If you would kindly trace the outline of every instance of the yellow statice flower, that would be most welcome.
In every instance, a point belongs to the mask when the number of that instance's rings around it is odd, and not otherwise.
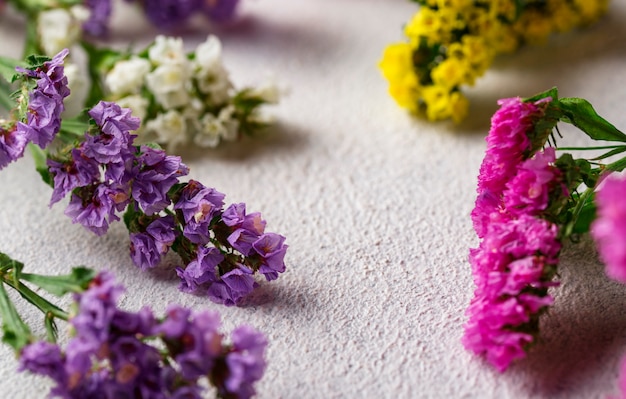
[[[379,64],[379,66],[385,78],[393,83],[404,81],[408,76],[415,74],[412,58],[414,49],[409,43],[396,43],[387,46],[384,52],[383,57]]]
[[[449,90],[466,82],[470,67],[466,60],[458,58],[448,58],[434,68],[431,73],[432,80],[435,85],[447,88]]]
[[[424,116],[431,121],[452,118],[457,123],[467,115],[469,108],[468,100],[461,92],[462,86],[471,85],[491,66],[496,55],[515,51],[522,43],[544,43],[553,32],[564,32],[597,20],[607,9],[608,0],[422,0],[420,8],[403,29],[408,43],[394,44],[386,48],[380,64],[382,72],[389,82],[389,92],[399,105]]]
[[[581,20],[581,24],[589,24],[594,22],[607,12],[608,4],[608,0],[573,0],[575,7],[580,15]]]
[[[412,62],[413,47],[407,43],[398,43],[387,46],[379,65],[384,77],[389,81],[389,92],[399,105],[410,110],[415,111],[419,87],[417,76],[414,70],[413,60]]]
[[[526,42],[532,44],[542,44],[546,42],[548,37],[552,32],[552,24],[549,18],[548,18],[538,11],[533,9],[524,12],[514,25],[514,28],[517,34]]]

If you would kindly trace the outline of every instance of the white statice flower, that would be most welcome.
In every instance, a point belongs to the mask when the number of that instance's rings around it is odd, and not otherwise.
[[[226,128],[220,119],[209,113],[207,113],[200,119],[200,129],[194,137],[193,142],[202,147],[217,147],[217,146],[224,135],[227,134]]]
[[[79,41],[82,30],[82,24],[89,16],[89,12],[84,6],[75,6],[68,10],[57,8],[40,12],[37,19],[37,30],[41,46],[45,54],[52,57],[65,48],[69,48]]]
[[[210,35],[205,42],[201,43],[196,49],[193,65],[194,77],[198,84],[198,89],[204,94],[208,94],[212,104],[220,104],[226,102],[229,98],[232,85],[227,72],[223,65],[221,57],[221,43],[217,37]]]
[[[198,69],[212,69],[222,66],[222,48],[221,43],[217,37],[213,35],[209,35],[206,41],[196,47],[194,59],[194,67]]]
[[[221,110],[218,116],[218,120],[221,122],[224,127],[224,131],[222,133],[222,139],[229,141],[233,141],[237,139],[239,135],[239,127],[240,123],[235,117],[234,119],[235,108],[233,105],[229,105]]]
[[[249,91],[249,95],[252,96],[261,98],[264,101],[269,104],[276,104],[279,102],[281,95],[281,91],[277,84],[273,81],[268,81],[254,88]]]
[[[147,122],[145,126],[146,138],[153,137],[155,142],[166,144],[169,150],[171,151],[180,145],[184,145],[188,142],[187,135],[187,126],[184,116],[179,112],[172,110],[168,111],[168,112],[160,114],[154,119]]]
[[[146,75],[150,72],[151,66],[149,62],[144,58],[134,57],[127,60],[123,60],[116,62],[112,69],[108,72],[105,78],[105,84],[111,94],[115,96],[138,93],[143,85]]]
[[[68,80],[68,86],[70,90],[69,96],[65,98],[64,103],[65,109],[63,115],[65,117],[73,117],[79,114],[85,106],[85,102],[89,92],[89,79],[84,70],[84,69],[73,63],[65,63],[64,68],[64,73]]]
[[[160,35],[155,38],[155,42],[148,50],[148,55],[151,62],[156,65],[174,64],[183,65],[188,64],[188,59],[185,53],[182,38],[167,37],[162,35]]]
[[[148,100],[144,97],[138,94],[134,94],[118,99],[115,101],[119,106],[123,108],[127,108],[131,109],[133,116],[140,118],[142,125],[144,125],[144,120],[147,114],[147,109],[149,104]],[[137,130],[139,131],[143,128],[141,127]]]
[[[183,106],[190,102],[190,98],[187,87],[189,86],[189,78],[187,70],[184,65],[169,64],[165,64],[158,67],[146,76],[146,81],[148,88],[154,95],[157,101],[167,110]]]

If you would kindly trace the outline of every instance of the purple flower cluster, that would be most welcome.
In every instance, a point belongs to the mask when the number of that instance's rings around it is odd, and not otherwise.
[[[136,0],[141,4],[148,18],[152,24],[158,27],[167,29],[182,25],[194,14],[201,13],[205,15],[211,20],[217,22],[222,22],[227,21],[233,18],[239,0]],[[131,2],[134,0],[127,0]]]
[[[470,260],[476,286],[474,297],[467,311],[469,317],[462,342],[467,349],[483,355],[500,371],[504,371],[512,361],[525,356],[525,351],[536,337],[538,316],[553,302],[547,288],[558,284],[553,282],[561,246],[557,225],[544,219],[546,211],[551,203],[569,195],[561,172],[555,165],[555,151],[551,147],[533,154],[535,125],[541,121],[543,100],[537,103],[525,103],[517,98],[500,101],[501,108],[492,119],[492,127],[489,134],[487,152],[481,168],[478,186],[478,197],[472,215],[475,230],[481,241],[479,248],[470,250]]]
[[[171,306],[163,319],[157,319],[148,307],[134,313],[121,310],[116,305],[124,288],[116,284],[109,273],[100,273],[87,291],[76,296],[78,312],[70,321],[76,333],[64,350],[54,343],[37,342],[23,348],[20,357],[20,369],[51,378],[56,383],[50,393],[51,397],[83,399],[88,397],[107,398],[137,397],[147,399],[184,398],[201,399],[205,389],[205,379],[216,387],[221,397],[248,398],[255,394],[253,384],[262,377],[266,366],[264,357],[267,341],[263,334],[247,326],[238,327],[231,333],[232,344],[225,343],[219,331],[220,324],[219,315],[207,312],[194,313],[179,306]]]
[[[23,120],[9,122],[0,127],[0,170],[8,164],[23,156],[26,145],[31,141],[43,148],[51,142],[60,129],[61,121],[60,116],[64,109],[63,101],[69,94],[68,81],[64,74],[63,59],[68,55],[69,51],[65,49],[35,70],[17,68],[17,71],[23,73],[26,79],[36,79],[36,86],[30,91],[26,113]]]
[[[205,294],[216,302],[231,305],[238,302],[258,285],[253,276],[257,271],[268,280],[275,280],[285,269],[284,258],[287,248],[284,237],[274,233],[265,233],[265,223],[259,213],[246,214],[245,203],[235,204],[223,209],[225,195],[194,180],[184,183],[179,183],[179,177],[187,174],[188,170],[179,157],[166,155],[164,151],[145,146],[137,147],[132,144],[136,136],[129,133],[139,126],[139,120],[130,115],[130,110],[121,108],[114,103],[100,102],[89,113],[96,125],[85,134],[83,141],[68,153],[47,161],[54,183],[51,206],[71,192],[71,198],[65,214],[100,236],[107,232],[110,223],[120,219],[116,213],[127,209],[125,220],[130,231],[130,255],[135,264],[144,270],[155,267],[171,247],[181,256],[187,267],[176,268],[181,281],[181,290]]]
[[[180,289],[186,292],[206,292],[213,301],[227,305],[234,305],[254,289],[257,285],[253,277],[256,270],[268,280],[275,280],[285,269],[284,258],[287,248],[283,236],[273,233],[265,233],[265,223],[259,213],[246,214],[245,203],[233,204],[222,210],[224,196],[213,189],[206,188],[201,183],[191,180],[181,192],[179,200],[174,206],[182,223],[182,239],[195,244],[196,252],[191,255],[192,260],[185,269],[176,268],[181,281]],[[216,247],[205,247],[209,243],[213,243]],[[209,232],[213,232],[214,238],[210,237]]]
[[[82,27],[85,32],[93,36],[102,36],[106,34],[108,30],[108,25],[112,12],[112,0],[84,0],[84,4],[90,11],[89,19],[83,23]]]
[[[139,127],[139,119],[131,116],[129,109],[122,109],[117,104],[100,101],[89,113],[97,125],[95,135],[88,131],[80,145],[73,149],[66,159],[48,161],[50,173],[54,176],[54,188],[51,200],[51,205],[57,202],[71,192],[70,202],[65,212],[75,223],[79,223],[100,236],[107,232],[110,222],[120,220],[116,213],[124,210],[132,200],[148,214],[162,211],[169,203],[165,200],[167,191],[178,181],[178,177],[188,173],[188,169],[181,161],[179,157],[166,156],[164,152],[144,146],[138,148],[132,145],[135,136],[129,132]]]
[[[591,233],[597,245],[599,253],[606,266],[606,273],[612,278],[621,282],[626,283],[626,245],[624,245],[626,238],[626,204],[623,202],[626,197],[626,179],[610,176],[603,183],[600,190],[596,194],[597,218],[592,225]]]

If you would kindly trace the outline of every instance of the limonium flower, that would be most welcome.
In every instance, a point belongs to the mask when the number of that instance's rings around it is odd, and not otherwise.
[[[480,247],[472,251],[471,259],[475,282],[477,286],[474,297],[467,311],[469,320],[465,326],[463,343],[467,349],[479,354],[484,354],[489,362],[503,372],[513,360],[524,357],[526,348],[536,339],[538,315],[553,301],[546,288],[555,285],[552,281],[561,245],[557,238],[558,230],[555,224],[527,215],[515,219],[490,225]]]
[[[236,91],[221,60],[221,44],[215,36],[210,36],[190,54],[185,53],[182,39],[157,35],[154,43],[145,51],[121,59],[104,71],[104,88],[108,99],[131,109],[143,122],[137,131],[138,143],[155,142],[165,146],[171,151],[175,151],[177,147],[190,144],[206,147],[216,147],[221,141],[235,141],[244,134],[250,134],[267,125],[259,108],[264,104],[277,103],[278,91],[275,87],[263,86]]]
[[[82,140],[68,151],[62,151],[50,156],[47,167],[53,182],[51,205],[68,195],[72,196],[65,212],[72,220],[99,235],[105,234],[112,222],[120,220],[119,213],[125,211],[124,220],[130,232],[130,255],[134,263],[143,270],[153,268],[171,248],[180,255],[186,266],[176,268],[181,281],[180,290],[208,295],[215,302],[234,306],[258,285],[253,276],[257,272],[268,280],[275,280],[285,270],[284,259],[287,249],[284,236],[264,231],[266,224],[259,213],[246,213],[245,203],[234,204],[224,208],[224,194],[197,181],[182,182],[178,180],[189,171],[178,156],[167,155],[164,151],[144,145],[134,146],[136,136],[130,132],[139,127],[139,120],[131,115],[130,110],[109,102],[101,102],[88,112],[94,123],[84,135]]]
[[[624,200],[626,193],[626,180],[618,177],[611,176],[603,181],[603,184],[596,194],[597,213],[597,217],[592,226],[591,233],[597,245],[600,256],[606,265],[606,272],[610,277],[622,282],[626,283],[626,247],[624,244],[626,237],[626,207],[624,204]]]
[[[154,25],[162,29],[170,29],[182,25],[191,17],[198,14],[204,15],[214,22],[224,22],[233,19],[239,0],[128,0],[126,1],[139,3],[142,7],[149,21]]]
[[[266,366],[265,355],[267,340],[263,334],[248,326],[240,326],[233,330],[229,343],[220,332],[220,319],[218,314],[205,311],[195,313],[178,305],[171,305],[163,318],[157,318],[148,306],[135,313],[120,309],[117,304],[124,288],[116,283],[110,273],[103,272],[96,276],[86,291],[75,295],[76,313],[69,319],[73,329],[73,336],[64,348],[54,343],[38,341],[23,347],[20,352],[20,369],[50,378],[55,384],[49,393],[51,397],[82,399],[88,397],[118,398],[122,397],[161,398],[203,398],[208,384],[215,386],[220,397],[249,398],[255,394],[254,383],[262,378]]]
[[[55,56],[52,60],[44,62],[40,67],[33,69],[18,68],[17,71],[21,73],[20,78],[24,83],[20,99],[20,107],[14,111],[17,115],[15,119],[0,122],[0,169],[4,167],[9,163],[23,156],[24,150],[28,143],[32,142],[43,148],[51,142],[59,131],[61,123],[61,114],[64,109],[64,100],[69,94],[68,83],[64,73],[63,60],[68,54],[68,50],[63,50]],[[34,81],[34,85],[29,83]]]
[[[457,1],[413,0],[420,4],[420,9],[404,27],[405,42],[391,44],[385,50],[379,65],[385,78],[389,81],[389,92],[399,105],[432,121],[450,119],[459,122],[468,114],[469,103],[461,91],[463,86],[472,85],[489,68],[497,54],[512,52],[522,44],[542,42],[553,32],[562,32],[594,22],[606,11],[608,0],[590,2],[554,0],[521,2],[512,0],[488,1],[461,0]]]
[[[507,183],[517,175],[520,164],[532,154],[538,147],[538,143],[544,142],[547,137],[546,131],[537,131],[535,127],[544,122],[551,126],[547,118],[546,111],[550,104],[551,99],[547,98],[532,102],[523,101],[519,98],[510,98],[497,101],[501,108],[492,116],[490,132],[486,138],[487,146],[486,153],[480,168],[477,191],[478,195],[475,208],[472,212],[472,218],[476,232],[480,238],[485,234],[486,226],[489,222],[493,212],[501,208],[501,199],[506,187]]]

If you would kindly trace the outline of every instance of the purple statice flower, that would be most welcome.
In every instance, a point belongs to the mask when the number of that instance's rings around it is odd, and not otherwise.
[[[246,214],[244,203],[230,205],[224,212],[222,216],[222,221],[234,231],[226,239],[232,247],[246,256],[250,255],[253,251],[252,244],[257,241],[264,231],[266,223],[258,212]]]
[[[225,380],[223,387],[218,388],[222,394],[228,394],[241,399],[252,397],[256,393],[253,387],[254,383],[262,378],[266,367],[264,356],[267,345],[267,340],[263,334],[248,326],[243,325],[233,330],[231,336],[233,347],[233,351],[226,355],[226,362],[228,370],[228,375]]]
[[[49,342],[40,341],[27,345],[22,349],[20,354],[18,371],[25,371],[46,376],[56,381],[67,381],[67,376],[64,369],[64,360],[60,348],[55,344]]]
[[[130,255],[133,263],[139,267],[144,271],[157,265],[161,259],[161,255],[153,237],[146,233],[130,233]]]
[[[64,74],[63,59],[70,53],[66,48],[52,58],[53,59],[44,63],[42,67],[35,70],[17,68],[17,71],[22,73],[31,78],[37,78],[37,85],[29,94],[29,100],[27,110],[26,121],[21,121],[17,123],[18,134],[25,136],[40,147],[45,148],[54,138],[60,129],[61,121],[61,114],[64,109],[63,101],[69,94],[68,81]]]
[[[550,192],[558,182],[561,172],[554,164],[555,160],[555,149],[550,147],[542,151],[537,153],[531,158],[523,162],[519,167],[516,176],[506,184],[506,189],[504,193],[504,203],[507,211],[513,215],[519,215],[523,214],[536,215],[547,208],[550,198]]]
[[[283,273],[285,270],[284,257],[286,253],[288,246],[284,244],[285,237],[275,233],[265,233],[257,240],[252,245],[254,251],[261,257],[262,261],[259,272],[265,276],[268,281],[276,279],[278,277],[278,273]]]
[[[168,29],[182,24],[192,15],[200,9],[200,0],[143,0],[141,2],[147,17],[153,25],[162,28]]]
[[[262,377],[265,366],[264,352],[268,342],[262,334],[249,327],[240,327],[232,332],[232,344],[222,343],[223,335],[219,332],[220,320],[218,313],[205,312],[193,313],[188,309],[172,304],[163,318],[157,320],[149,308],[145,307],[138,312],[124,311],[118,308],[118,300],[124,288],[113,281],[111,274],[105,272],[97,275],[85,292],[75,294],[77,313],[70,321],[74,332],[64,351],[56,344],[40,342],[26,346],[21,350],[20,369],[52,378],[55,384],[49,396],[71,399],[96,398],[162,398],[201,399],[205,391],[203,379],[216,386],[222,397],[248,398],[254,391],[253,384]]]
[[[165,209],[170,204],[170,200],[167,194],[169,190],[174,184],[178,183],[178,177],[188,174],[188,167],[182,163],[180,157],[176,156],[169,156],[162,150],[153,149],[146,146],[141,146],[141,154],[138,158],[139,168],[132,186],[132,195],[147,215],[151,215],[159,212]]]
[[[66,215],[72,218],[72,223],[79,223],[99,236],[106,233],[110,222],[120,220],[115,214],[116,209],[119,210],[124,207],[128,200],[128,196],[125,192],[115,188],[106,184],[98,184],[85,187],[81,187],[73,192],[68,206],[65,211]]]
[[[595,241],[601,258],[606,265],[606,272],[608,276],[621,282],[626,283],[626,245],[624,245],[626,238],[626,206],[624,200],[626,197],[626,179],[610,176],[603,181],[600,189],[596,192],[597,217],[591,227],[591,234]]]
[[[164,255],[168,252],[176,237],[174,222],[174,217],[168,216],[157,218],[148,225],[145,232],[133,233],[130,234],[130,253],[134,263],[143,270],[156,266]]]
[[[497,101],[501,108],[492,117],[490,130],[486,139],[487,143],[486,154],[480,169],[478,192],[488,190],[497,195],[503,192],[506,183],[515,175],[518,165],[531,154],[529,153],[532,145],[532,137],[535,125],[544,116],[544,108],[542,104],[549,100],[544,99],[536,103],[524,102],[519,98],[510,98]]]
[[[93,159],[102,164],[110,164],[123,163],[125,154],[134,153],[134,148],[132,144],[135,136],[130,134],[130,131],[138,128],[140,124],[139,118],[133,117],[130,109],[120,107],[115,103],[101,101],[89,111],[89,114],[100,128],[100,132],[95,135],[86,133],[83,145],[83,152],[85,156]]]
[[[209,241],[209,226],[212,219],[222,210],[224,195],[213,188],[206,187],[199,182],[194,180],[190,180],[181,192],[181,196],[174,206],[174,209],[181,212],[185,223],[183,230],[184,236],[194,243],[203,245]]]
[[[164,320],[157,330],[167,344],[174,348],[171,354],[180,367],[182,376],[189,380],[194,380],[208,374],[214,365],[214,361],[221,353],[221,336],[218,331],[220,324],[220,319],[218,313],[206,312],[200,312],[193,315],[189,310],[178,306],[170,306]]]
[[[16,129],[16,126],[4,127],[6,126],[0,126],[0,169],[6,167],[10,162],[14,161],[23,156],[25,148],[28,143],[28,135],[22,130]]]
[[[177,268],[177,273],[181,279],[180,289],[185,292],[195,292],[200,287],[204,287],[218,281],[218,277],[217,266],[224,260],[224,256],[217,248],[200,246],[197,251],[197,255],[195,259],[190,262],[185,269]]]
[[[80,149],[74,148],[71,152],[71,157],[66,161],[60,162],[48,159],[47,163],[49,168],[49,172],[54,176],[54,187],[50,202],[50,206],[59,201],[75,188],[80,187],[84,187],[99,182],[100,178],[100,170],[98,162],[93,159],[84,156]]]
[[[527,345],[533,341],[539,313],[552,304],[552,297],[547,294],[548,287],[556,285],[552,280],[561,245],[558,239],[558,230],[557,226],[544,220],[527,215],[523,215],[518,218],[490,225],[480,247],[471,251],[470,260],[472,265],[476,287],[475,295],[466,313],[470,317],[465,326],[463,343],[466,348],[478,354],[482,354],[500,371],[504,371],[513,360],[524,358]]]
[[[202,9],[204,13],[208,16],[210,20],[217,22],[223,22],[233,19],[239,0],[204,0],[202,4]]]
[[[112,4],[111,0],[85,0],[84,4],[90,11],[89,19],[84,23],[82,27],[84,31],[93,36],[102,36],[106,34],[108,30],[108,25],[112,11]]]
[[[211,292],[217,292],[216,290],[212,291],[209,291],[209,297],[218,303],[231,304],[235,304],[239,302],[239,300],[249,294],[252,290],[258,286],[254,279],[252,270],[241,264],[237,264],[236,267],[221,276],[221,281],[227,289],[220,289],[221,296],[211,295]]]

